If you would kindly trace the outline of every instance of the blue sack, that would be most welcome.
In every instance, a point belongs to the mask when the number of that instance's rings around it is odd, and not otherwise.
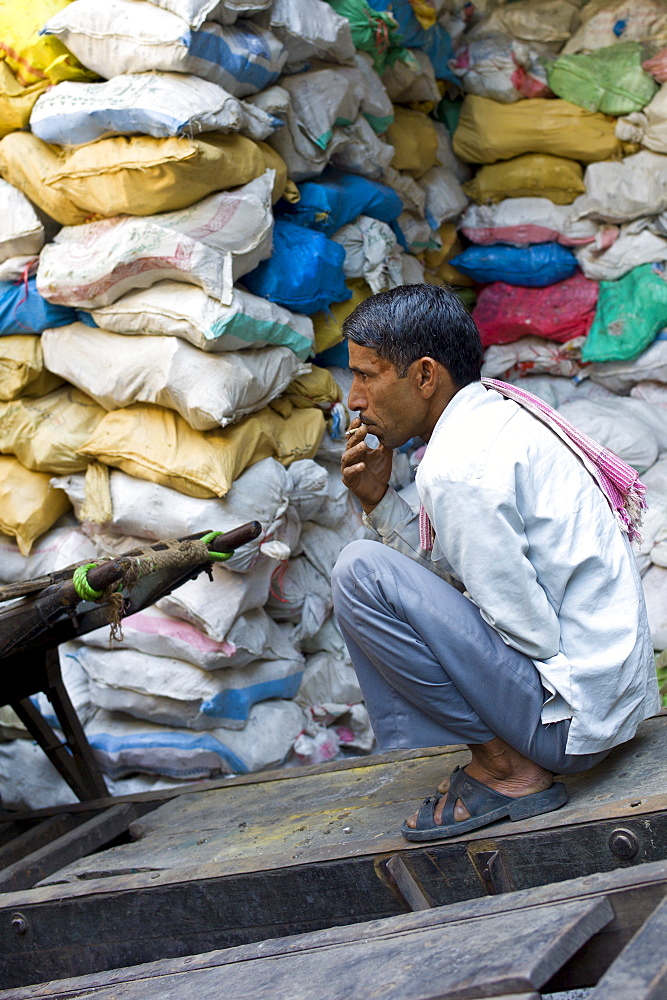
[[[35,277],[28,279],[27,283],[0,282],[0,336],[18,334],[40,334],[46,329],[66,325],[74,322],[78,319],[77,311],[73,308],[49,303],[37,291]]]
[[[500,244],[488,246],[471,246],[450,260],[450,264],[479,283],[503,282],[512,285],[527,287],[544,287],[561,281],[572,276],[577,268],[577,260],[571,251],[557,243],[544,243],[521,248]]]
[[[243,277],[242,281],[249,291],[298,313],[309,315],[328,308],[332,302],[342,302],[352,297],[352,293],[345,283],[343,273],[345,249],[320,232],[297,225],[279,217],[275,223],[273,237],[274,247],[272,256]]]
[[[319,180],[307,181],[297,185],[301,195],[300,201],[294,204],[286,203],[279,210],[292,222],[331,235],[344,225],[363,215],[386,222],[391,222],[399,216],[403,209],[403,204],[399,195],[390,187],[362,176],[348,173],[332,168],[327,168]]]
[[[437,79],[447,80],[460,87],[460,81],[450,68],[449,61],[455,57],[450,34],[437,21],[430,29],[423,29],[415,15],[408,0],[367,0],[370,7],[376,11],[390,12],[397,22],[403,44],[409,49],[414,48],[421,49],[429,56]]]

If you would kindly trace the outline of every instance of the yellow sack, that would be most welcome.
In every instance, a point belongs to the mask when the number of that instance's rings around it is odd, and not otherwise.
[[[573,0],[519,0],[510,4],[505,4],[493,10],[483,22],[483,34],[486,36],[498,33],[511,36],[516,39],[546,43],[560,43],[560,47],[579,26],[580,18],[578,3]],[[482,31],[473,29],[473,38]]]
[[[436,285],[453,285],[463,287],[472,287],[475,283],[473,279],[461,273],[448,262],[463,250],[457,231],[456,224],[452,222],[444,222],[437,233],[441,244],[441,249],[429,249],[419,256],[424,266],[424,281]]]
[[[283,395],[295,408],[300,409],[311,407],[317,407],[325,411],[329,411],[333,405],[341,400],[341,392],[340,388],[328,369],[314,365],[311,365],[311,371],[293,380],[287,387]]]
[[[299,201],[301,196],[296,183],[287,177],[287,167],[283,159],[278,152],[266,142],[256,142],[264,159],[266,169],[272,169],[276,171],[276,176],[274,181],[272,201],[274,205],[282,197],[291,204]]]
[[[0,456],[0,532],[16,539],[22,556],[27,556],[35,540],[51,527],[71,506],[65,492],[51,487],[49,474],[27,470],[15,457]]]
[[[431,28],[437,22],[438,11],[433,0],[409,0],[414,15],[417,19],[424,30]]]
[[[615,118],[596,112],[591,112],[561,99],[532,99],[505,104],[477,95],[467,95],[463,103],[459,122],[453,137],[454,152],[466,162],[490,164],[526,153],[540,153],[569,158],[585,163],[618,158],[625,154],[626,146],[615,136]]]
[[[84,67],[57,38],[38,34],[48,20],[68,5],[71,0],[0,0],[0,58],[5,59],[23,85],[29,85],[39,81],[55,84],[64,80],[98,80],[99,76]]]
[[[329,310],[316,313],[312,317],[315,334],[315,353],[318,354],[343,341],[342,323],[352,312],[356,306],[372,294],[371,289],[363,278],[353,278],[346,281],[346,285],[352,292],[352,298],[344,302],[332,303]]]
[[[173,488],[186,495],[201,498],[223,497],[246,467],[271,455],[286,466],[295,460],[315,457],[326,426],[323,413],[317,408],[295,409],[286,420],[268,406],[227,428],[201,432],[194,431],[176,412],[146,404],[136,405],[107,413],[80,450],[82,456],[119,468],[130,475]]]
[[[41,396],[51,392],[63,384],[63,379],[45,370],[40,336],[26,335],[11,335],[0,338],[0,401],[14,400],[23,395],[34,396]]]
[[[35,400],[24,398],[0,403],[0,454],[14,454],[29,470],[61,475],[84,470],[89,462],[78,453],[79,448],[91,435],[106,412],[89,397],[72,386],[67,385]]]
[[[143,216],[188,207],[211,193],[242,185],[264,173],[265,159],[257,143],[239,134],[209,133],[194,139],[184,137],[161,139],[142,135],[109,137],[93,143],[72,147],[61,147],[45,143],[29,132],[15,132],[0,140],[0,175],[20,189],[52,218],[64,225],[75,225],[90,220],[90,216],[109,217],[124,214]]]
[[[571,204],[579,194],[585,193],[582,165],[577,162],[560,157],[536,154],[525,154],[514,159],[482,167],[471,181],[463,184],[464,191],[472,200],[480,204],[497,202],[510,197],[546,197],[556,204]]]
[[[394,147],[395,153],[390,165],[395,169],[408,172],[417,179],[426,173],[437,162],[438,137],[434,122],[423,113],[394,105],[394,120],[385,134],[388,143]]]
[[[33,107],[37,99],[49,86],[48,81],[40,81],[24,88],[3,59],[0,63],[0,138],[14,131],[27,127]]]

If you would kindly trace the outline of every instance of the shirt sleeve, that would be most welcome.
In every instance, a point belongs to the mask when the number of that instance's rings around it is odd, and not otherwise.
[[[431,559],[431,553],[420,548],[419,516],[406,501],[401,498],[392,487],[388,487],[384,496],[371,513],[362,515],[364,524],[376,533],[381,541],[429,569],[449,582],[456,585],[449,573]]]
[[[496,630],[507,644],[535,660],[546,660],[559,653],[560,627],[557,615],[537,577],[535,569],[527,557],[529,547],[524,524],[513,494],[494,491],[474,483],[444,483],[424,497],[436,535],[432,559],[443,558],[461,581],[486,622]]]

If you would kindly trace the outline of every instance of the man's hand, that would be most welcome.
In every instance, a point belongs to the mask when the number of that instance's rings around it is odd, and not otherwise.
[[[342,478],[344,483],[359,500],[365,513],[369,514],[385,495],[392,469],[393,451],[381,444],[375,449],[370,449],[365,441],[368,430],[361,422],[358,417],[352,421],[348,434],[347,445],[341,461]]]

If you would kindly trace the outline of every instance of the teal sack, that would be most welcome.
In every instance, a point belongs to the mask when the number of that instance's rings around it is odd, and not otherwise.
[[[597,306],[593,324],[582,349],[582,361],[587,362],[623,361],[634,359],[652,343],[659,331],[667,327],[667,275],[664,264],[646,264],[635,268],[617,281],[601,281]]]
[[[556,95],[589,111],[598,111],[614,116],[623,115],[643,109],[659,89],[653,78],[643,70],[642,63],[647,57],[643,46],[637,42],[624,42],[586,54],[563,55],[546,67],[549,86]]]

